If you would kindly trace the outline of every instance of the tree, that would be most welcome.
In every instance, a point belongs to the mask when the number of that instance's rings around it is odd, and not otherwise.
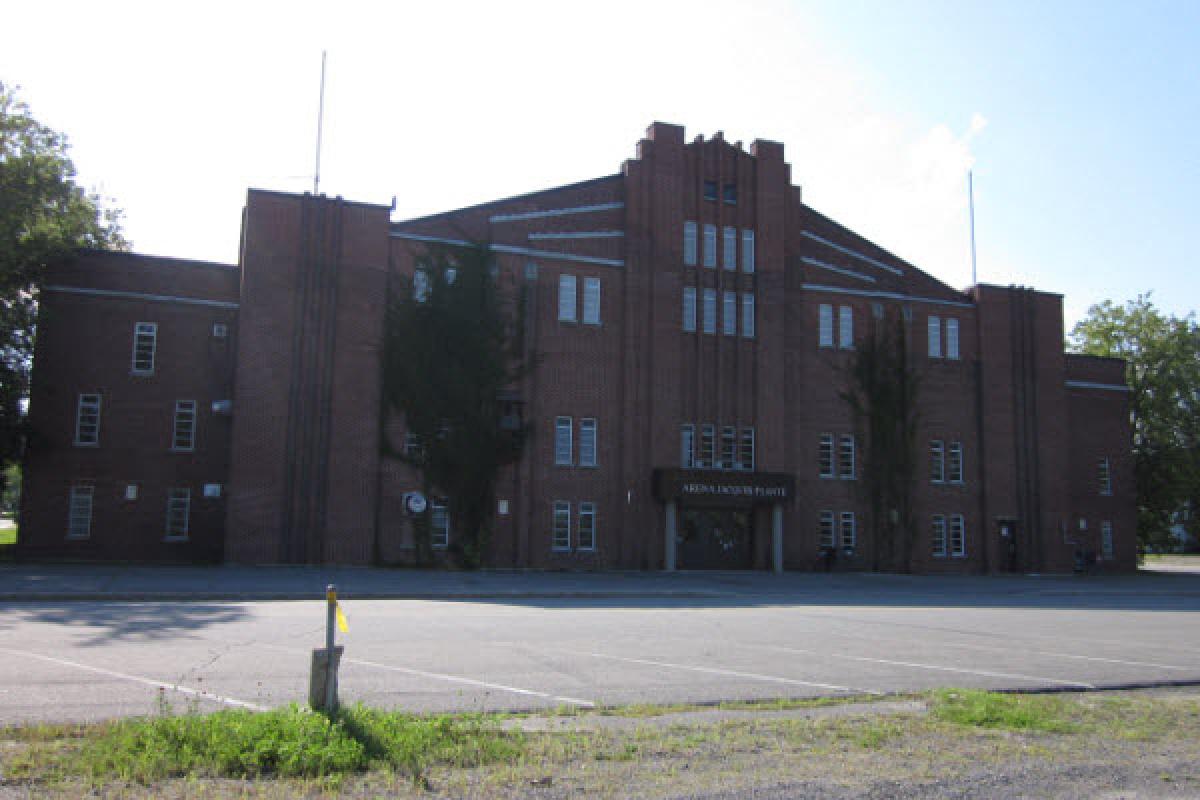
[[[891,319],[880,320],[851,357],[846,373],[848,386],[840,395],[850,408],[860,452],[861,476],[860,486],[868,505],[868,528],[872,546],[873,568],[910,572],[915,529],[914,497],[917,463],[917,410],[918,378],[910,358],[905,321],[898,315]]]
[[[390,301],[386,320],[383,384],[385,406],[403,415],[409,434],[414,434],[420,447],[413,453],[392,453],[421,471],[427,494],[444,496],[454,530],[450,546],[466,566],[479,566],[486,552],[495,508],[495,485],[500,468],[519,458],[526,432],[505,391],[521,374],[517,330],[520,319],[510,319],[502,310],[486,246],[468,248],[433,248],[419,264],[415,277]],[[418,534],[427,535],[428,519],[418,520]]]
[[[0,466],[13,459],[19,450],[22,401],[26,393],[31,362],[39,286],[46,267],[80,248],[125,249],[128,245],[121,233],[119,211],[103,207],[99,198],[76,185],[76,171],[69,157],[66,137],[38,122],[14,89],[0,82]]]
[[[1193,509],[1200,508],[1200,328],[1193,313],[1184,317],[1166,316],[1153,305],[1149,295],[1142,295],[1120,307],[1107,300],[1090,308],[1087,316],[1073,327],[1067,344],[1075,352],[1126,359],[1126,380],[1131,389],[1131,423],[1140,546],[1160,549],[1170,544],[1169,531],[1176,514],[1188,505]],[[1189,522],[1193,536],[1198,533],[1195,513]]]

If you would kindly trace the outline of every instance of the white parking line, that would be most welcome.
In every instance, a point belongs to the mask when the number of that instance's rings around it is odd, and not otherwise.
[[[193,688],[120,672],[36,653],[0,647],[0,652],[25,657],[96,673],[109,677],[125,680],[165,690],[169,690],[202,699],[208,699],[231,706],[257,711],[268,711],[267,707]]]
[[[1092,689],[1097,687],[1088,683],[1014,673],[1009,673],[939,665],[935,665],[859,656],[854,656],[779,646],[755,645],[761,648],[793,654],[807,654],[865,663],[874,663],[937,671],[958,673],[1009,679],[1015,679]]]

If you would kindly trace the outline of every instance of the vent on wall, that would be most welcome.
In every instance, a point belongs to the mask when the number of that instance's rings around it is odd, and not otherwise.
[[[212,331],[213,338],[224,339],[228,337],[228,329],[226,323],[214,323]]]

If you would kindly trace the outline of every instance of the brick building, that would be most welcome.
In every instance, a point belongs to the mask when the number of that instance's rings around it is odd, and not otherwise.
[[[244,215],[241,257],[237,267],[93,252],[55,270],[45,286],[32,394],[20,547],[26,556],[275,563],[410,563],[414,557],[413,523],[404,496],[421,485],[411,468],[385,453],[404,446],[404,422],[381,408],[380,364],[385,299],[424,284],[427,251],[489,242],[502,296],[523,299],[528,370],[513,391],[533,429],[522,459],[500,475],[490,565],[548,568],[693,568],[814,569],[836,552],[836,568],[868,569],[880,566],[863,492],[863,451],[843,394],[855,350],[885,320],[901,320],[919,386],[911,567],[924,572],[1068,571],[1079,551],[1092,552],[1106,568],[1132,569],[1136,544],[1127,395],[1122,362],[1063,353],[1062,297],[1024,288],[983,285],[954,290],[805,205],[778,142],[728,143],[720,135],[685,143],[683,128],[656,122],[618,174],[418,219],[392,223],[388,207],[251,190]],[[434,545],[454,543],[454,509],[432,506]]]

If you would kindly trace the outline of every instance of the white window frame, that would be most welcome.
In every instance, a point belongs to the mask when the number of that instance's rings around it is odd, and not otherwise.
[[[102,395],[98,393],[82,393],[78,396],[74,445],[78,447],[98,447],[100,442],[99,438],[102,408]]]
[[[949,532],[951,556],[957,558],[961,558],[966,556],[965,538],[965,520],[963,514],[954,514],[950,516],[949,525]]]
[[[835,478],[837,474],[836,449],[836,437],[831,433],[821,433],[819,439],[818,462],[818,473],[821,478]]]
[[[838,456],[838,477],[842,480],[856,480],[856,444],[854,436],[850,434],[843,434],[839,437]]]
[[[836,518],[833,510],[820,510],[818,513],[818,544],[821,549],[834,549],[837,545],[837,535]]]
[[[579,467],[597,467],[597,418],[583,418],[580,420]]]
[[[191,492],[190,488],[170,488],[168,491],[164,541],[180,542],[189,540],[190,524],[190,506]]]
[[[701,424],[700,445],[696,460],[696,464],[697,468],[714,468],[716,455],[716,426],[713,424]]]
[[[70,540],[85,540],[91,538],[91,529],[94,501],[94,485],[72,485],[69,490],[68,519],[66,538]]]
[[[720,461],[719,468],[730,470],[736,469],[738,453],[738,443],[737,430],[735,426],[722,426],[720,434]]]
[[[959,333],[959,322],[957,318],[946,318],[945,323],[946,328],[945,335],[945,353],[947,359],[956,360],[960,360]]]
[[[430,291],[430,279],[428,271],[423,268],[419,268],[414,271],[413,278],[413,298],[416,303],[426,303],[428,299]]]
[[[742,271],[747,274],[751,274],[755,272],[755,234],[754,230],[748,229],[742,230]]]
[[[447,505],[443,502],[431,502],[430,507],[429,532],[430,536],[430,546],[434,549],[448,549],[450,533],[450,518]]]
[[[684,239],[683,258],[685,266],[697,266],[697,237],[698,233],[697,222],[688,220],[684,224]]]
[[[839,348],[849,350],[854,348],[853,317],[853,309],[851,306],[843,305],[839,309]]]
[[[552,523],[552,550],[556,552],[568,552],[571,548],[571,502],[555,500],[553,504]]]
[[[833,306],[830,304],[819,304],[819,347],[824,348],[834,348],[833,322]]]
[[[703,266],[706,268],[715,268],[717,264],[716,250],[717,246],[717,230],[715,225],[711,224],[705,224],[703,230]]]
[[[1113,524],[1108,520],[1101,521],[1101,556],[1103,560],[1110,561],[1114,559]]]
[[[176,452],[193,452],[195,448],[197,421],[197,405],[195,400],[176,400],[174,411],[171,451]]]
[[[738,468],[742,470],[751,471],[755,470],[755,431],[754,427],[742,427],[739,441]]]
[[[697,289],[693,286],[685,286],[683,289],[683,312],[682,329],[686,332],[696,332],[697,328]]]
[[[938,316],[929,315],[927,323],[928,341],[928,357],[932,359],[942,359],[941,329],[940,320]]]
[[[948,529],[945,515],[941,514],[932,514],[931,537],[931,554],[935,557],[943,557],[947,556]]]
[[[581,551],[594,551],[596,547],[596,503],[589,501],[580,502],[579,506],[576,535],[577,543],[577,549]]]
[[[743,338],[751,339],[755,337],[755,294],[748,292],[742,294],[741,299],[742,323],[741,331]]]
[[[573,466],[573,418],[568,416],[557,416],[555,420],[554,455],[554,462],[556,466]]]
[[[680,428],[680,462],[681,468],[688,469],[695,468],[696,464],[695,437],[695,426],[692,424],[682,424]]]
[[[725,226],[722,230],[722,252],[723,269],[727,271],[736,271],[737,267],[737,259],[738,239],[737,228],[730,226]]]
[[[724,290],[722,297],[722,334],[728,336],[737,336],[737,307],[738,303],[737,294],[735,291]]]
[[[957,484],[962,484],[964,481],[964,469],[963,446],[961,441],[953,441],[948,444],[947,459],[947,468],[946,479],[948,483]]]
[[[942,484],[946,482],[945,459],[945,444],[943,440],[931,440],[929,445],[930,461],[930,482],[936,484]]]
[[[589,325],[601,325],[601,278],[585,277],[584,282],[583,307],[583,323]]]
[[[853,550],[856,546],[857,542],[856,529],[856,516],[854,511],[843,511],[840,515],[840,527],[839,531],[841,547],[847,550]]]
[[[154,375],[155,370],[156,347],[157,333],[157,323],[149,322],[136,322],[134,330],[131,364],[131,374],[142,376]]]
[[[558,312],[558,321],[563,322],[577,322],[577,277],[572,274],[560,274],[559,279]]]
[[[717,290],[714,288],[705,288],[703,291],[703,333],[716,335],[717,295]]]
[[[1099,494],[1102,496],[1112,496],[1111,463],[1109,457],[1104,457],[1099,459],[1097,463],[1098,469]]]

